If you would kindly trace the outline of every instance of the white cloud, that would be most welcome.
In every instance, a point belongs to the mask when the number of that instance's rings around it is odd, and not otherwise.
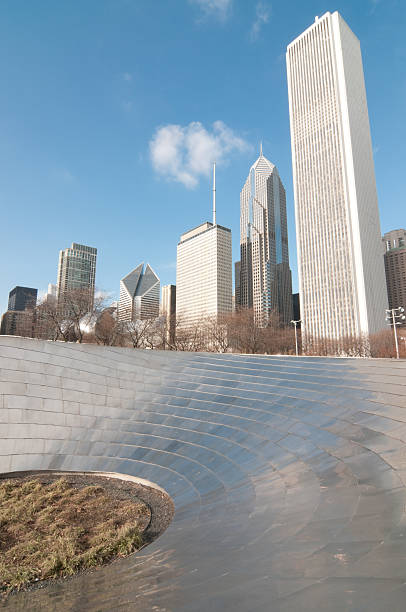
[[[244,151],[251,148],[245,140],[235,135],[233,131],[221,121],[216,121],[213,125],[211,130],[207,130],[200,122],[193,122],[184,127],[179,125],[171,124],[158,128],[149,144],[151,161],[154,168],[157,173],[167,178],[181,183],[188,188],[196,187],[201,176],[209,175],[213,162],[222,162],[228,154],[234,151]]]
[[[212,16],[218,19],[223,20],[227,18],[231,10],[232,0],[188,0],[193,4],[197,5],[201,10],[204,16],[207,17]]]
[[[259,37],[260,31],[263,26],[268,23],[271,15],[271,6],[261,1],[256,4],[256,11],[255,18],[250,31],[250,37],[252,41],[256,41]]]

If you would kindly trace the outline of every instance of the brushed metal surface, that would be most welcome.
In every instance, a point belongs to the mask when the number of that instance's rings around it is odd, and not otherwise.
[[[176,509],[173,521],[163,536],[142,552],[98,570],[42,589],[11,596],[3,606],[6,610],[79,611],[135,610],[160,612],[214,610],[292,612],[320,609],[324,612],[406,610],[406,361],[173,353],[58,343],[0,336],[0,472],[42,469],[118,472],[143,478],[158,484],[172,496]]]

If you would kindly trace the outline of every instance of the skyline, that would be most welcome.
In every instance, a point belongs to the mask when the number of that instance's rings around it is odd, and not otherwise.
[[[180,3],[172,12],[161,2],[159,16],[144,3],[121,3],[118,10],[108,1],[83,7],[53,7],[50,2],[39,2],[35,14],[22,12],[10,2],[1,7],[2,66],[9,86],[0,96],[0,202],[2,206],[2,261],[12,262],[9,268],[3,265],[0,304],[5,311],[9,291],[16,285],[36,287],[41,291],[56,280],[59,251],[73,241],[98,247],[97,287],[118,296],[120,278],[140,260],[149,261],[165,285],[175,282],[177,236],[211,216],[211,180],[207,148],[217,156],[217,221],[233,230],[233,262],[239,259],[239,192],[263,140],[265,154],[278,168],[287,192],[290,256],[294,292],[298,289],[285,54],[286,46],[324,12],[337,9],[361,41],[375,161],[382,233],[406,226],[405,213],[401,217],[402,134],[406,133],[401,108],[406,96],[405,47],[401,39],[406,12],[399,2],[364,2],[360,8],[345,1],[334,7],[324,2],[309,2],[304,10],[297,1],[289,11],[274,5],[259,18],[254,3],[248,7],[237,1],[210,3],[223,8],[223,13],[203,13],[204,0]],[[153,231],[144,236],[139,228],[149,222]],[[168,149],[180,164],[168,165]],[[134,43],[134,27],[142,22],[146,32],[137,31]],[[255,61],[249,80],[241,79]],[[151,212],[155,206],[158,212],[158,220]]]

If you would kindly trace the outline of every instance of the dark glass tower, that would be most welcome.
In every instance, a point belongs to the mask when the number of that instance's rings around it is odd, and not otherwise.
[[[23,311],[28,309],[32,309],[36,306],[37,296],[37,289],[33,288],[17,286],[9,293],[8,307],[8,311]]]

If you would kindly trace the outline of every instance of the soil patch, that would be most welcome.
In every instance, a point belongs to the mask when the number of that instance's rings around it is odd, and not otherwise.
[[[51,579],[67,577],[88,569],[103,565],[115,559],[129,555],[149,543],[165,530],[172,518],[174,509],[170,497],[162,491],[135,482],[95,474],[73,473],[38,472],[10,478],[8,474],[0,476],[0,592],[3,597],[14,591],[39,586]]]

